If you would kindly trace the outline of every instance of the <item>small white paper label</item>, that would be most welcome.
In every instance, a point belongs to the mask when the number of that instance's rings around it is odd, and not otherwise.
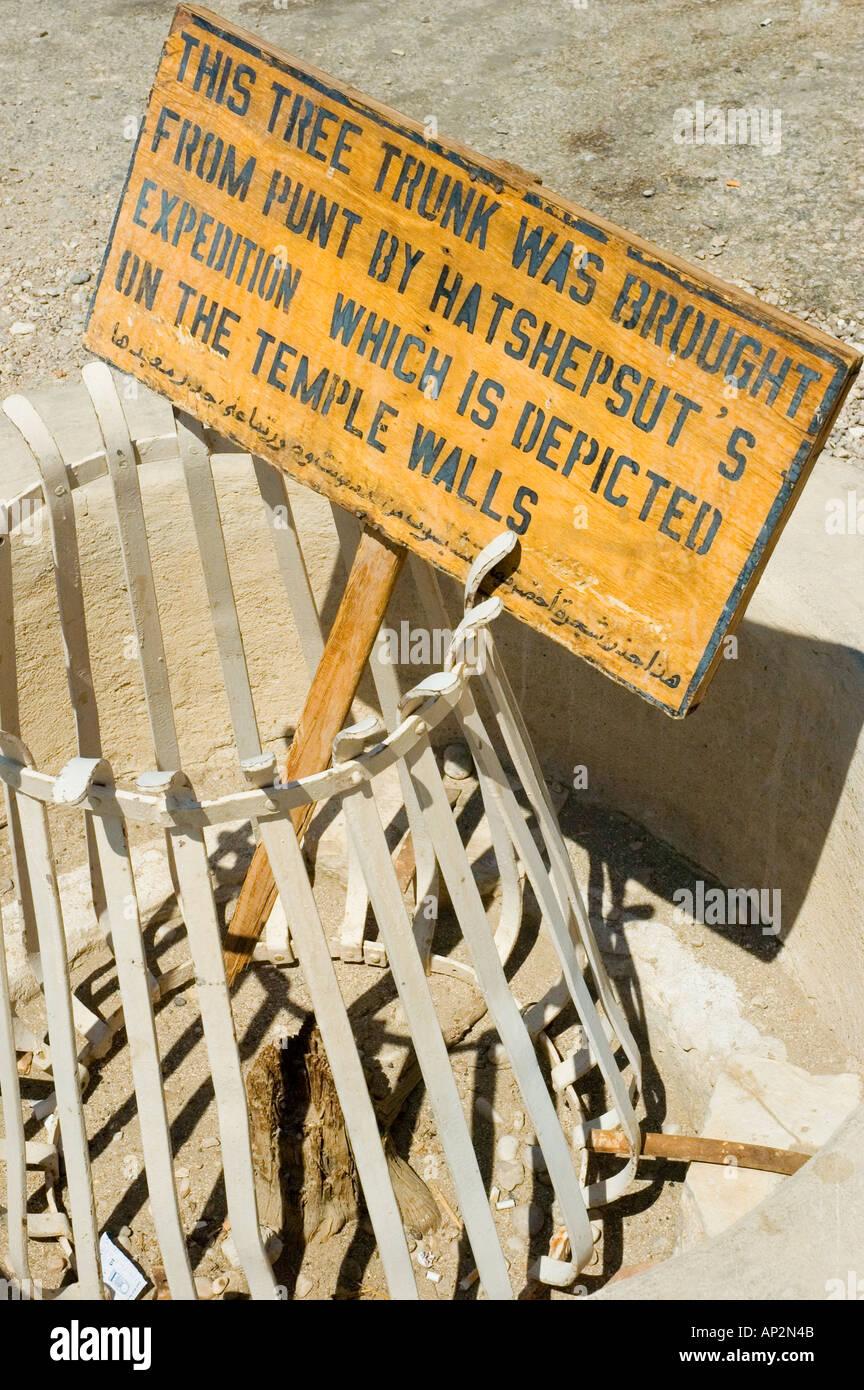
[[[103,1233],[100,1238],[99,1247],[103,1280],[111,1289],[116,1301],[134,1301],[147,1285],[147,1280],[132,1261],[110,1238],[107,1234]]]

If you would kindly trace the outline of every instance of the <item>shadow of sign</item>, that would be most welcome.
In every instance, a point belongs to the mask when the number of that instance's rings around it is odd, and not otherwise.
[[[776,939],[783,943],[804,919],[816,872],[827,875],[819,902],[830,899],[832,866],[857,862],[860,832],[844,807],[844,787],[854,794],[856,771],[854,761],[864,718],[864,657],[856,648],[780,630],[745,618],[739,629],[737,658],[721,662],[712,698],[691,720],[673,726],[581,666],[570,666],[565,690],[556,678],[544,643],[510,626],[506,636],[514,683],[539,751],[557,762],[588,768],[589,789],[572,793],[602,800],[635,818],[707,871],[709,889],[716,879],[727,888],[781,890],[783,919]],[[531,688],[544,690],[544,701],[531,700]],[[638,877],[632,854],[627,872]],[[813,921],[819,931],[830,924]]]

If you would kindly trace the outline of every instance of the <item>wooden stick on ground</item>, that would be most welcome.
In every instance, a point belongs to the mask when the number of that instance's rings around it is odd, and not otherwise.
[[[642,1137],[641,1155],[686,1163],[695,1162],[722,1165],[735,1165],[744,1168],[792,1175],[808,1161],[811,1155],[759,1145],[685,1135],[644,1133]],[[593,1152],[615,1154],[630,1154],[630,1143],[622,1130],[590,1130],[588,1146]]]
[[[364,528],[338,610],[314,678],[283,769],[283,779],[287,781],[317,772],[329,764],[333,740],[344,724],[406,556],[405,549]],[[223,951],[227,981],[230,987],[249,960],[275,902],[276,888],[265,849],[258,845],[242,888]],[[315,808],[311,805],[294,809],[291,819],[299,840],[303,837]]]

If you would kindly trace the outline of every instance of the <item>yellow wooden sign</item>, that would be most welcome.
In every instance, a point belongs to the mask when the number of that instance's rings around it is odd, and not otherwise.
[[[89,349],[459,578],[491,537],[507,527],[520,538],[518,563],[501,592],[508,610],[673,714],[685,714],[698,700],[831,425],[861,360],[850,348],[540,187],[529,175],[465,149],[201,9],[182,5],[174,17],[100,275],[85,339]]]

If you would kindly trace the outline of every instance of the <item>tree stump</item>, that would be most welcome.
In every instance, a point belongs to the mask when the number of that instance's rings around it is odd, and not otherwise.
[[[303,1242],[332,1235],[359,1215],[359,1183],[341,1108],[319,1031],[311,1016],[295,1036],[286,1039],[281,1047],[271,1044],[262,1049],[248,1072],[246,1082],[259,1214],[262,1227]]]
[[[265,1240],[274,1232],[296,1247],[333,1235],[360,1215],[360,1186],[341,1107],[318,1027],[310,1016],[296,1035],[286,1039],[281,1047],[270,1044],[261,1049],[247,1073],[246,1084],[259,1216]],[[407,1233],[418,1240],[438,1226],[442,1212],[425,1183],[398,1153],[388,1132],[383,1139],[389,1174]],[[392,1108],[386,1101],[379,1107],[385,1114]]]

